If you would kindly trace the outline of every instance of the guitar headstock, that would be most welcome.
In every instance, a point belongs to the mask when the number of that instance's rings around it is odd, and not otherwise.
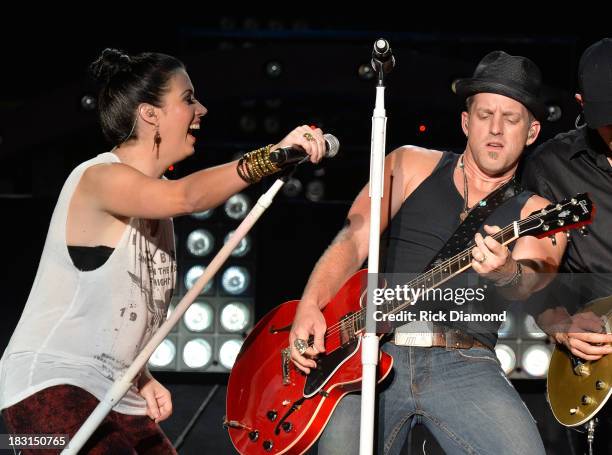
[[[579,228],[592,223],[593,218],[595,214],[595,207],[587,193],[580,193],[571,198],[568,198],[556,203],[551,204],[540,210],[532,212],[529,216],[518,223],[519,232],[519,236],[529,235],[539,238],[550,236],[558,232]]]

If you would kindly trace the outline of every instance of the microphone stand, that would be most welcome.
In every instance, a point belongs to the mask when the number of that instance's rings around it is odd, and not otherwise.
[[[378,76],[378,83],[376,89],[376,98],[372,121],[369,196],[371,200],[369,242],[367,299],[365,333],[362,338],[362,385],[360,435],[360,455],[371,455],[373,451],[374,426],[377,374],[377,367],[379,356],[379,338],[376,332],[376,324],[374,318],[375,306],[373,302],[373,293],[378,284],[380,228],[380,217],[384,183],[384,167],[387,118],[384,103],[384,74],[390,72],[394,64],[394,60],[388,43],[382,39],[378,39],[374,45],[372,65]]]
[[[133,380],[143,368],[154,351],[176,324],[207,284],[214,276],[225,262],[236,247],[271,204],[275,196],[295,170],[295,166],[288,168],[283,175],[276,180],[269,190],[260,197],[255,205],[238,227],[234,233],[206,268],[203,274],[183,297],[169,317],[155,333],[124,374],[115,381],[103,399],[83,424],[67,446],[61,453],[65,455],[76,455],[115,405],[120,401],[130,388]]]

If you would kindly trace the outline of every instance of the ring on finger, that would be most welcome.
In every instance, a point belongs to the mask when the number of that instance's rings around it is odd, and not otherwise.
[[[305,353],[308,347],[308,342],[305,340],[297,338],[294,342],[294,345],[299,354],[302,355]]]

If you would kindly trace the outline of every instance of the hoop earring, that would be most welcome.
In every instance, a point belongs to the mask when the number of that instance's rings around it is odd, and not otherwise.
[[[585,127],[586,125],[586,120],[585,120],[583,112],[580,112],[575,121],[575,125],[576,129],[580,129]]]

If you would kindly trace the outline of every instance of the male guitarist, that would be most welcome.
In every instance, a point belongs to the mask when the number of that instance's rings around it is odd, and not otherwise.
[[[526,161],[522,178],[524,186],[548,198],[562,198],[577,192],[588,192],[597,209],[597,218],[589,228],[589,236],[573,236],[559,271],[566,273],[558,286],[551,286],[551,297],[546,303],[550,308],[538,315],[538,323],[559,343],[565,345],[572,354],[583,359],[593,361],[612,352],[612,334],[593,333],[602,327],[592,327],[593,318],[583,314],[570,318],[578,306],[596,298],[612,295],[612,205],[610,197],[612,193],[612,38],[605,38],[590,46],[580,58],[578,75],[579,93],[575,96],[583,111],[576,123],[576,129],[566,132],[543,144],[530,155]],[[608,409],[604,409],[599,418],[609,429],[599,430],[599,434],[608,434],[612,424]],[[607,454],[612,450],[612,441],[595,444],[595,449]],[[577,446],[583,444],[587,438],[577,438],[573,434]],[[579,289],[581,295],[571,297],[572,292]],[[582,453],[584,449],[577,449],[577,453]]]
[[[526,58],[496,51],[488,54],[479,63],[472,78],[456,81],[455,92],[466,101],[466,109],[461,116],[461,126],[468,140],[462,155],[410,146],[400,147],[388,155],[385,162],[385,185],[381,231],[387,230],[389,241],[383,268],[388,272],[421,272],[444,245],[465,218],[482,231],[464,240],[474,240],[471,265],[478,274],[488,280],[489,286],[510,299],[521,299],[546,284],[543,272],[555,272],[566,246],[564,234],[556,234],[556,247],[548,238],[520,237],[511,251],[491,237],[499,228],[546,206],[549,201],[518,188],[485,219],[470,217],[470,212],[476,212],[486,205],[485,198],[503,186],[507,192],[514,188],[513,176],[524,148],[536,141],[545,109],[539,99],[541,75],[536,65]],[[411,337],[397,338],[381,347],[394,357],[394,374],[380,386],[377,454],[399,453],[410,428],[417,422],[424,423],[447,453],[483,453],[544,454],[544,448],[534,420],[501,369],[493,350],[499,323],[467,324],[448,322],[433,324],[432,347],[415,347]],[[298,307],[290,335],[291,353],[295,365],[307,375],[316,364],[312,357],[325,351],[323,340],[326,327],[321,311],[349,276],[357,270],[367,257],[370,215],[367,185],[352,204],[345,226],[315,266]],[[319,454],[358,454],[360,395],[350,394],[340,401],[319,442]],[[307,349],[306,341],[313,334],[314,346]]]

